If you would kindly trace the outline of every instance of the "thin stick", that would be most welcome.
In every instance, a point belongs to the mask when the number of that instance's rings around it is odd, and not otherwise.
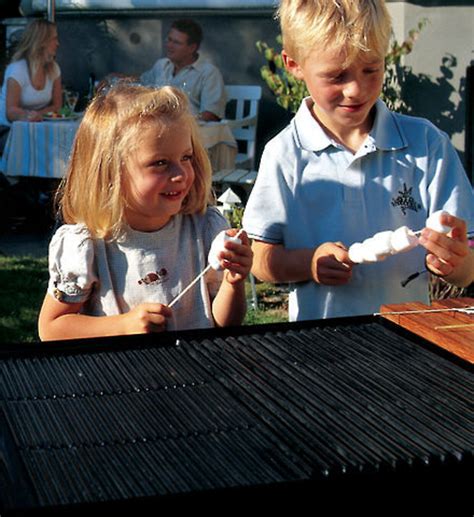
[[[209,263],[204,270],[196,276],[192,282],[171,301],[168,305],[170,308],[177,303],[182,296],[188,291],[210,270],[212,266]],[[244,230],[240,229],[238,233],[235,236],[235,238],[241,237],[240,236]]]
[[[433,328],[436,330],[444,330],[457,329],[472,328],[474,331],[474,323],[467,323],[465,324],[455,324],[451,325],[437,326]]]
[[[422,314],[430,313],[449,312],[459,312],[468,313],[474,310],[474,306],[467,306],[463,308],[455,308],[437,309],[415,310],[394,311],[388,312],[378,312],[373,314],[374,316],[395,315],[399,315]]]
[[[209,264],[202,272],[197,275],[191,283],[168,304],[168,307],[171,307],[176,304],[179,299],[198,282],[211,268],[212,266]]]

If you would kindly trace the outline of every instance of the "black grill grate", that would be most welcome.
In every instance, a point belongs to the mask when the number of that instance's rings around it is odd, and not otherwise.
[[[54,352],[5,353],[0,357],[1,397],[6,438],[0,459],[0,485],[4,509],[35,508],[209,492],[248,487],[265,486],[399,472],[444,464],[473,465],[473,378],[468,369],[420,345],[388,324],[372,319],[354,324],[331,324],[303,327],[287,326],[278,330],[226,334],[206,333],[184,334],[176,346],[134,346],[95,351],[92,342],[81,350]]]

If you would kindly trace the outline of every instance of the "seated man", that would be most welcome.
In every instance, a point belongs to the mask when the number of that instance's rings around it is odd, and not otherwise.
[[[186,19],[174,21],[168,34],[166,42],[166,57],[158,60],[152,68],[141,75],[140,80],[144,85],[151,86],[171,85],[182,89],[188,95],[192,109],[203,121],[217,121],[223,117],[226,103],[223,78],[218,69],[212,64],[201,57],[198,52],[199,47],[202,40],[202,29],[195,21]]]

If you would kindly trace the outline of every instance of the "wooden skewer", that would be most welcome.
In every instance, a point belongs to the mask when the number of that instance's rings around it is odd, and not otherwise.
[[[469,328],[473,330],[474,330],[474,323],[466,323],[464,324],[457,324],[438,326],[434,327],[435,330],[443,330],[460,329]]]
[[[375,316],[386,315],[403,315],[418,314],[422,314],[450,312],[456,312],[469,313],[474,311],[474,306],[467,306],[462,308],[458,307],[454,308],[438,309],[414,310],[395,311],[385,312],[380,312],[374,313]]]
[[[211,269],[211,265],[210,264],[202,271],[196,276],[192,282],[171,301],[168,305],[170,308],[177,303],[182,296],[188,291]]]
[[[208,264],[205,269],[194,278],[189,285],[171,301],[168,305],[170,308],[178,302],[181,297],[185,294],[210,270],[212,266]],[[238,233],[236,234],[234,238],[239,238],[243,231],[243,229],[240,229]]]

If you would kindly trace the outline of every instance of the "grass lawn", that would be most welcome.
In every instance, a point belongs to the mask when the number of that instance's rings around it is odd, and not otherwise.
[[[47,258],[17,257],[0,257],[0,343],[30,342],[38,340],[37,327],[37,318],[46,290],[48,278],[47,263]],[[249,309],[244,324],[254,324],[287,321],[286,294],[284,289],[266,284],[258,284],[257,289],[259,306],[258,310]],[[248,293],[250,298],[250,285],[248,285]]]
[[[37,318],[46,290],[48,275],[46,258],[16,257],[0,257],[0,342],[29,342],[38,340],[37,327]]]

